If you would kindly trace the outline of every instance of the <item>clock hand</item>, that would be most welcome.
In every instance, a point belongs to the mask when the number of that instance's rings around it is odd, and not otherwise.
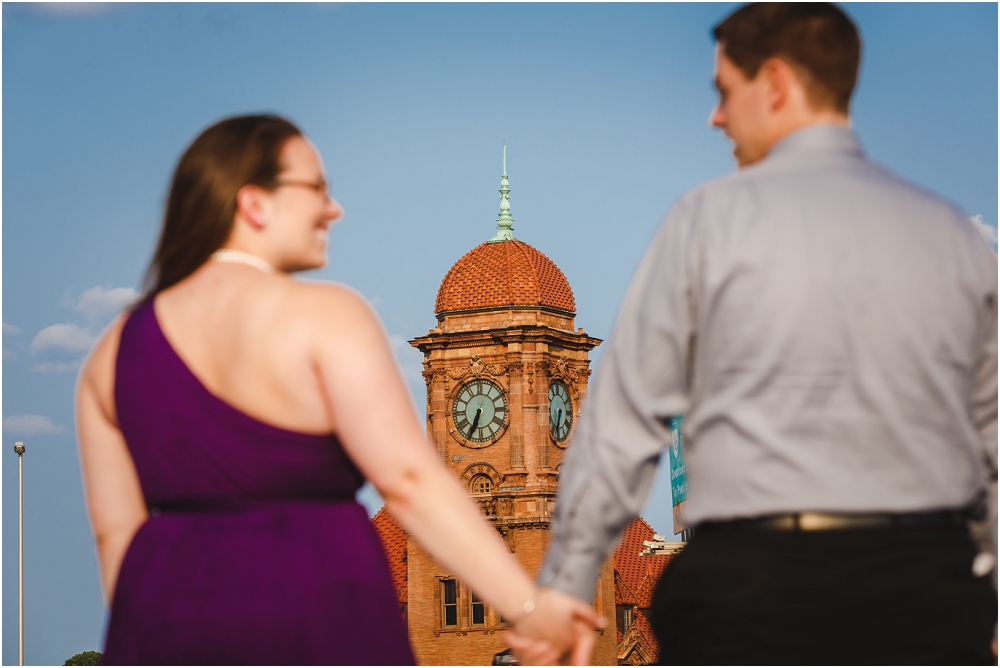
[[[470,436],[474,433],[477,427],[478,422],[482,413],[482,408],[478,408],[474,418],[469,432]]]
[[[557,412],[556,428],[559,429],[561,426],[562,420],[562,416],[563,412],[561,408]]]

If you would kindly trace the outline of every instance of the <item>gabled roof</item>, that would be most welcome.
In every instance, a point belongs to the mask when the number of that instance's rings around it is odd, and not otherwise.
[[[615,585],[615,604],[638,607],[633,613],[634,629],[630,632],[625,629],[618,629],[619,660],[624,661],[636,644],[641,645],[642,653],[655,660],[658,655],[658,646],[649,621],[641,610],[651,608],[654,590],[663,571],[673,558],[674,554],[642,554],[646,549],[645,541],[653,541],[655,531],[641,518],[636,518],[626,528],[614,553]]]
[[[646,618],[639,610],[635,612],[635,623],[624,634],[619,630],[618,637],[618,665],[648,665],[657,662],[658,653],[658,646],[650,626]]]
[[[401,604],[408,602],[407,571],[407,538],[402,529],[383,506],[371,520],[374,527],[383,545],[398,600]]]
[[[638,631],[641,637],[640,642],[654,662],[656,661],[659,654],[659,650],[657,641],[649,621],[643,612],[637,610],[635,614],[635,622]]]

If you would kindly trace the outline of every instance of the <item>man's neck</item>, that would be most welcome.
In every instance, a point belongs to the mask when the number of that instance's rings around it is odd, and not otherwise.
[[[820,110],[811,110],[807,113],[791,116],[785,119],[781,119],[774,129],[768,150],[790,134],[804,128],[819,125],[833,125],[848,129],[852,126],[850,118],[847,114],[830,109],[822,109]]]
[[[747,167],[767,157],[773,147],[789,135],[802,129],[809,127],[823,125],[831,125],[848,129],[852,126],[850,118],[847,114],[829,109],[811,110],[807,113],[777,119],[772,128],[767,145],[767,152],[758,159],[748,163],[739,165],[739,168]]]

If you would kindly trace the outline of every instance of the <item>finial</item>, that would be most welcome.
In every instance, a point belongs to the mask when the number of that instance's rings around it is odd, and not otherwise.
[[[510,216],[509,187],[506,170],[506,147],[504,141],[503,150],[503,172],[501,177],[500,198],[500,211],[497,221],[497,232],[495,236],[489,240],[489,243],[496,243],[515,239],[512,233],[514,219]]]

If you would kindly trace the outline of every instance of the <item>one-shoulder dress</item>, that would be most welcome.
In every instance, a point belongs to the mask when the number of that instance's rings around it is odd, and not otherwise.
[[[398,665],[414,663],[383,549],[363,507],[354,499],[363,479],[334,436],[309,435],[278,428],[248,416],[211,393],[189,369],[164,337],[150,299],[132,311],[122,331],[116,366],[115,399],[119,424],[137,471],[150,516],[136,534],[124,557],[113,599],[103,660],[107,664],[366,664]]]

